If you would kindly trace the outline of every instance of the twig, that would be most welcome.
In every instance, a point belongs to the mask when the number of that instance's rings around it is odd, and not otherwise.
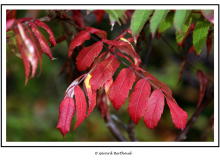
[[[109,114],[109,117],[107,121],[106,120],[107,123],[106,124],[109,129],[117,141],[128,141],[126,139],[122,134],[115,124],[113,120]]]
[[[138,140],[137,140],[134,128],[135,128],[135,125],[131,118],[130,119],[128,126],[128,129],[129,137],[131,141],[138,142]]]
[[[126,130],[128,134],[131,141],[138,142],[137,137],[136,139],[135,130],[134,132],[135,125],[131,118],[130,118],[128,126],[127,126],[120,121],[120,120],[117,116],[113,115],[111,115],[111,119],[112,118]]]
[[[128,127],[124,124],[123,124],[119,118],[115,115],[112,114],[111,117],[113,119],[120,125],[128,132]]]
[[[187,134],[189,130],[195,122],[196,121],[198,117],[207,106],[212,99],[213,99],[214,95],[214,83],[212,83],[211,87],[207,90],[206,95],[205,95],[203,100],[199,107],[193,115],[186,125],[186,126],[183,131],[181,131],[174,141],[181,141],[185,139],[186,135]]]

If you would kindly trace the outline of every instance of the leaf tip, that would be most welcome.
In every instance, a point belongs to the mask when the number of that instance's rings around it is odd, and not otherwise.
[[[135,46],[137,42],[137,37],[135,35],[134,40]]]
[[[55,58],[53,56],[51,60],[57,60],[59,58]]]

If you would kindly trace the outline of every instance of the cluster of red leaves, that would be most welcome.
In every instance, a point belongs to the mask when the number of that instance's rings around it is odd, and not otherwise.
[[[26,78],[25,85],[26,85],[28,81],[28,79],[34,77],[37,68],[38,62],[39,59],[40,63],[40,73],[41,71],[42,61],[43,55],[41,54],[45,53],[52,61],[54,59],[51,52],[50,48],[46,40],[42,34],[40,32],[37,27],[38,26],[43,28],[48,32],[49,36],[49,43],[50,41],[52,47],[56,46],[56,42],[53,34],[51,30],[46,24],[41,21],[37,19],[33,20],[33,18],[23,18],[15,19],[15,13],[12,9],[12,11],[7,11],[7,21],[6,25],[7,31],[12,30],[13,30],[16,37],[17,46],[22,58],[25,70],[25,80]],[[32,68],[32,73],[30,77],[29,78],[30,71],[30,64]],[[13,22],[12,24],[10,23]]]
[[[86,27],[86,30],[79,32],[75,38],[71,42],[68,53],[68,57],[70,57],[74,48],[81,45],[85,41],[91,39],[91,34],[95,34],[102,39],[102,41],[98,41],[92,45],[82,49],[76,59],[76,63],[78,71],[83,71],[90,67],[90,70],[87,74],[83,75],[72,82],[65,92],[64,100],[61,102],[59,110],[59,119],[57,127],[65,139],[66,134],[70,129],[71,122],[75,109],[77,118],[74,131],[92,111],[95,107],[96,103],[96,93],[99,88],[104,87],[105,91],[113,105],[113,106],[117,111],[124,104],[134,83],[137,78],[137,82],[131,95],[129,101],[128,110],[130,116],[136,125],[141,119],[143,115],[144,121],[147,127],[152,129],[156,126],[160,119],[165,104],[163,99],[165,98],[170,109],[173,122],[177,128],[184,129],[188,117],[187,113],[180,108],[172,96],[172,92],[168,86],[162,82],[158,80],[152,75],[139,67],[141,60],[132,46],[133,38],[127,40],[123,38],[122,34],[114,40],[106,40],[107,33],[104,31],[90,27]],[[119,61],[120,57],[126,58],[131,64],[130,68],[125,68],[121,70],[114,82],[112,77],[117,69],[120,65]],[[89,106],[87,111],[86,96],[79,86],[79,84],[84,78],[84,90],[88,98]],[[108,50],[100,54],[104,46],[108,45]],[[120,52],[116,53],[115,52],[116,47]],[[151,94],[151,85],[154,90]],[[76,106],[73,99],[75,96]],[[133,59],[132,61],[129,57]]]

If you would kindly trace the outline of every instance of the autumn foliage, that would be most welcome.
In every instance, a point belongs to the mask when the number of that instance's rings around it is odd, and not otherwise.
[[[164,98],[165,98],[170,109],[173,122],[177,128],[184,129],[188,117],[186,112],[181,109],[172,97],[172,94],[168,86],[158,80],[146,71],[143,71],[139,66],[140,62],[140,58],[133,48],[130,42],[123,38],[119,37],[112,41],[106,39],[102,39],[102,42],[98,41],[92,45],[82,49],[76,59],[76,62],[78,70],[83,71],[91,66],[91,70],[85,75],[81,79],[85,78],[85,82],[86,90],[89,102],[88,116],[94,108],[97,90],[104,86],[112,77],[119,66],[121,61],[120,57],[123,56],[131,62],[131,66],[127,68],[122,69],[114,82],[110,84],[108,96],[114,107],[117,111],[124,103],[126,98],[128,97],[129,91],[132,87],[136,78],[135,74],[138,74],[141,78],[137,82],[129,100],[128,111],[130,116],[136,125],[143,117],[147,127],[152,129],[157,125],[163,111],[164,104]],[[86,118],[87,104],[84,93],[80,88],[78,83],[80,79],[76,79],[70,86],[66,92],[64,102],[68,98],[73,98],[75,95],[76,102],[77,120],[74,129],[76,129],[83,121]],[[81,45],[84,41],[89,39],[94,34],[98,35],[101,38],[105,38],[107,32],[90,27],[83,31],[79,32],[70,44],[68,57],[70,57],[73,49],[77,46]],[[65,123],[64,119],[68,116],[62,116],[69,113],[61,110],[66,104],[61,101],[60,108],[60,115],[58,127],[65,138],[66,128],[70,128],[70,123]],[[106,51],[100,54],[103,47],[106,47],[106,44],[109,45]],[[116,48],[121,52],[115,53],[114,51]],[[62,121],[63,122],[64,129],[60,127]],[[151,94],[151,84],[154,90]],[[143,72],[145,76],[141,75],[139,71]],[[133,62],[129,57],[130,55],[133,59]],[[72,103],[72,100],[67,102]]]
[[[106,31],[91,27],[85,26],[82,15],[79,10],[74,10],[73,13],[74,24],[79,32],[74,37],[69,46],[68,52],[65,57],[71,58],[74,48],[81,46],[82,48],[79,52],[76,58],[76,66],[79,71],[86,71],[86,73],[74,80],[65,91],[64,98],[59,107],[59,118],[57,126],[64,138],[67,133],[71,130],[73,131],[90,115],[97,104],[97,91],[103,87],[108,97],[117,112],[129,97],[129,102],[127,110],[133,122],[137,125],[143,117],[146,127],[153,129],[158,123],[164,110],[165,102],[168,106],[171,114],[172,120],[176,128],[183,130],[186,125],[188,117],[187,113],[181,108],[173,97],[171,89],[167,85],[160,81],[154,76],[140,67],[141,59],[131,43],[136,42],[142,28],[131,27],[132,30],[126,29],[113,40],[108,40]],[[7,36],[9,38],[15,35],[17,48],[20,52],[20,57],[23,61],[25,72],[25,86],[29,79],[33,77],[36,73],[37,66],[39,60],[41,69],[42,63],[43,53],[47,55],[51,60],[55,59],[52,54],[50,47],[46,40],[37,27],[38,26],[46,30],[49,35],[49,42],[53,48],[56,44],[56,40],[50,28],[42,20],[30,18],[15,19],[15,11],[7,11],[7,32],[13,30],[14,34]],[[162,12],[149,10],[151,11],[126,12],[127,16],[123,16],[117,17],[116,22],[120,18],[123,22],[128,17],[132,18],[131,22],[135,23],[139,14],[145,15],[144,20],[140,23],[144,25],[151,15],[150,24],[153,38],[156,34],[158,38],[163,31],[159,26],[163,21],[166,16],[175,19],[173,11],[165,10]],[[183,47],[186,37],[199,26],[191,22],[190,16],[185,19],[188,27],[181,33],[181,27],[185,24],[183,23],[179,29],[178,24],[174,24],[177,28],[177,43],[179,47]],[[200,94],[197,108],[201,104],[209,79],[202,71],[196,72],[200,82]],[[100,23],[105,13],[105,10],[94,10],[97,22]],[[210,30],[206,41],[209,54],[212,41],[211,34]],[[119,73],[114,81],[113,76],[120,65],[126,66]],[[83,46],[84,41],[94,39],[95,43],[87,47]],[[188,52],[194,51],[199,57],[198,47],[192,45]],[[70,128],[73,116],[76,111],[76,123],[73,129]],[[183,58],[179,80],[179,82],[186,62]],[[155,15],[160,16],[158,25],[154,27],[158,20]],[[127,59],[130,64],[124,63],[123,58]],[[124,38],[128,33],[131,38]],[[66,40],[63,36],[61,41]],[[178,35],[184,32],[184,35]],[[80,86],[83,81],[83,87]],[[31,68],[32,71],[30,76]]]

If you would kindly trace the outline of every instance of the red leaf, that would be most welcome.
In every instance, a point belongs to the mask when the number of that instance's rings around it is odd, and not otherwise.
[[[199,70],[198,70],[196,74],[197,74],[199,80],[200,86],[200,92],[198,101],[197,108],[199,107],[201,103],[204,96],[205,91],[209,81],[208,77],[207,77],[203,71]]]
[[[87,106],[86,99],[84,93],[78,85],[76,87],[75,85],[74,91],[76,103],[77,113],[76,112],[77,119],[74,129],[72,131],[74,130],[82,123],[86,116],[86,112]]]
[[[22,55],[23,62],[25,66],[26,77],[26,81],[25,85],[27,83],[27,79],[30,71],[29,70],[31,69],[27,69],[31,66],[29,66],[29,62],[31,63],[32,67],[32,77],[34,76],[37,68],[38,58],[36,54],[34,46],[30,39],[25,32],[25,31],[20,23],[18,23],[18,28],[15,29],[15,33],[17,34],[16,39],[17,37],[17,41],[18,47]],[[19,35],[21,36],[18,36]]]
[[[16,19],[16,10],[6,10],[6,21],[10,20],[11,19]]]
[[[109,80],[108,79],[104,85],[105,92],[108,96],[109,95],[110,89],[113,83],[113,79],[112,76]]]
[[[111,54],[108,50],[102,53],[97,57],[93,63],[91,68],[90,71],[92,72],[93,69],[96,68],[97,65],[102,61],[106,60]]]
[[[42,67],[42,60],[43,56],[42,53],[43,55],[42,50],[40,44],[37,38],[33,33],[32,31],[31,33],[31,31],[27,26],[23,25],[23,26],[29,34],[29,36],[30,36],[32,41],[34,45],[34,47],[39,58],[40,64],[40,70],[39,75],[40,75]]]
[[[125,58],[126,59],[132,64],[134,64],[129,57],[126,56],[119,52],[116,53],[116,54],[121,57]]]
[[[107,115],[109,111],[108,104],[107,106],[108,101],[107,103],[108,99],[107,96],[104,92],[104,94],[99,95],[97,99],[98,104],[97,102],[98,105],[99,103],[99,107],[101,111],[102,118],[104,119]]]
[[[193,45],[192,45],[187,53],[188,54],[192,52],[194,52],[195,55],[197,55],[197,54]]]
[[[7,21],[6,24],[6,32],[10,30],[11,30],[11,28],[15,21],[15,19],[11,19]]]
[[[83,71],[86,70],[87,67],[91,67],[89,66],[91,65],[95,58],[96,57],[98,56],[102,49],[103,48],[102,43],[103,42],[99,41],[95,43],[91,46],[85,48],[80,51],[78,57],[77,55],[76,62],[77,68],[79,71]]]
[[[53,47],[56,45],[56,42],[53,34],[50,28],[43,22],[37,19],[35,19],[35,21],[36,25],[37,25],[45,29],[49,35],[49,41]]]
[[[82,28],[86,27],[85,26],[84,21],[84,19],[82,15],[80,10],[72,10],[73,14],[73,18],[75,19],[75,24],[81,27]]]
[[[135,124],[139,124],[138,123],[142,117],[143,116],[144,116],[145,111],[147,108],[148,101],[150,93],[151,93],[151,89],[150,84],[146,79],[140,79],[135,86],[134,90],[131,95],[129,101],[128,109],[130,117],[131,117]]]
[[[125,13],[129,18],[130,19],[131,19],[134,12],[134,10],[126,10]]]
[[[77,84],[78,86],[80,79],[85,75],[82,75],[76,79],[70,84],[66,90],[64,95],[64,99],[68,97],[72,97],[73,99],[74,93],[74,89]]]
[[[180,81],[183,74],[184,69],[186,61],[186,57],[184,57],[186,56],[182,57],[180,67],[179,75],[178,76],[178,80],[177,84],[179,84]]]
[[[94,14],[96,15],[96,20],[98,24],[100,24],[104,16],[105,12],[104,10],[94,10]]]
[[[99,63],[95,69],[92,74],[92,77],[89,83],[91,86],[93,92],[95,91],[104,85],[105,82],[111,78],[116,70],[119,66],[120,64],[117,59],[114,55],[110,55],[107,59]]]
[[[68,52],[68,59],[70,57],[74,48],[82,44],[85,40],[89,40],[90,38],[89,32],[85,31],[81,31],[81,32],[77,34],[75,38],[71,41]]]
[[[107,33],[105,31],[90,27],[86,27],[86,30],[92,34],[96,34],[98,36],[103,39],[106,39],[107,37]]]
[[[147,111],[145,113],[144,117],[144,121],[147,127],[151,129],[152,129],[156,126],[157,126],[158,123],[161,117],[162,112],[163,114],[164,102],[164,96],[162,92],[160,91],[162,90],[157,89],[153,91],[149,99],[148,104]]]
[[[95,107],[96,103],[96,92],[92,93],[91,86],[90,87],[89,83],[91,76],[92,75],[88,74],[84,81],[85,86],[86,88],[87,94],[89,101],[89,107],[87,115],[87,118],[89,116]]]
[[[33,19],[32,17],[27,17],[29,18],[21,18],[17,19],[17,23],[20,22],[18,23],[23,23],[27,21],[29,21]]]
[[[208,34],[207,41],[206,40],[207,50],[207,58],[209,54],[212,47],[212,34],[211,30]]]
[[[151,85],[155,91],[155,89],[157,89],[162,88],[171,95],[172,95],[172,92],[170,88],[164,83],[158,80],[153,79],[149,78],[148,78],[150,82],[154,84],[152,85],[151,83]]]
[[[33,22],[30,22],[28,23],[32,30],[34,34],[38,39],[40,43],[41,49],[42,47],[42,52],[44,53],[52,60],[54,59],[51,52],[50,48],[47,43],[46,39],[44,37],[40,32],[37,27]]]
[[[113,105],[116,110],[117,111],[124,103],[127,97],[128,97],[129,91],[132,87],[132,86],[135,81],[135,74],[132,69],[128,68],[123,68],[117,77],[110,90],[109,97],[109,98]]]
[[[24,49],[22,47],[22,42],[23,44],[21,36],[18,34],[14,34],[16,35],[16,39],[18,47],[19,50],[21,54],[21,58],[22,58],[25,70],[25,85],[26,85],[28,81],[28,77],[30,73],[30,65],[28,60],[24,52]],[[19,31],[16,31],[17,28],[14,29],[15,33]]]
[[[125,39],[121,39],[123,38],[120,39],[124,41],[120,42],[116,41],[111,41],[106,39],[102,39],[103,42],[115,47],[121,52],[126,54],[130,56],[134,59],[135,63],[135,65],[139,66],[139,65],[141,61],[140,57],[139,57],[130,43],[130,42]]]
[[[172,101],[167,98],[166,99],[167,103],[170,109],[172,120],[175,125],[175,127],[180,129],[183,130],[185,128],[187,121],[188,116],[186,112],[181,108],[178,105],[173,98],[173,101]]]
[[[116,39],[113,40],[117,40],[117,39],[125,37],[127,34],[128,32],[132,38],[134,36],[132,35],[131,30],[127,29],[126,29],[122,31]],[[132,42],[129,41],[130,38],[128,38],[128,40],[131,44]],[[134,38],[131,39],[133,39],[134,42]]]
[[[162,88],[171,95],[172,95],[172,92],[170,88],[164,83],[160,81],[154,76],[148,72],[137,66],[132,66],[134,69],[142,71],[145,77],[151,82],[151,86],[152,86],[154,90],[160,88]]]
[[[60,43],[64,41],[65,39],[66,41],[66,36],[64,35],[60,36],[56,41],[56,43]]]
[[[65,138],[65,134],[66,136],[67,132],[69,132],[72,119],[73,116],[75,111],[75,104],[74,100],[70,97],[68,97],[64,99],[61,103],[59,109],[59,118],[58,123],[56,128],[58,128],[61,132],[62,136],[63,134],[64,140]]]

